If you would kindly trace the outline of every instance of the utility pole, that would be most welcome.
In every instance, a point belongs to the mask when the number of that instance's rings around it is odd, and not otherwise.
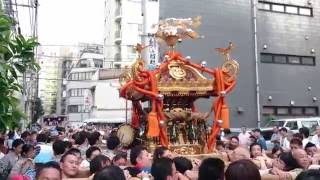
[[[23,73],[22,79],[23,83],[23,111],[27,116],[31,120],[34,114],[34,107],[35,99],[38,95],[38,81],[39,77],[37,72],[36,74],[36,78],[34,78],[35,74],[32,72],[28,72],[28,69],[27,72]],[[32,9],[35,12],[33,17],[31,17],[31,33],[32,37],[36,37],[37,35],[38,4],[38,0],[32,1],[28,1],[31,3],[29,4],[20,4],[16,2],[14,4],[9,0],[11,6],[15,6],[16,7],[16,11],[18,11],[18,6],[20,7]],[[26,120],[23,120],[21,125],[24,130],[26,127]],[[21,34],[21,30],[19,26],[18,27],[18,33]],[[34,49],[34,54],[36,55],[37,53],[37,49],[38,48]],[[18,12],[16,12],[17,16],[16,19],[19,19],[18,14]],[[29,74],[29,80],[27,83],[27,77]],[[32,16],[32,14],[29,15]]]

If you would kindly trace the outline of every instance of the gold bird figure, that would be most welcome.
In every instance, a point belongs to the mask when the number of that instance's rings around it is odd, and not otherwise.
[[[134,47],[136,51],[137,53],[138,51],[139,57],[140,57],[142,50],[143,50],[149,46],[150,45],[146,46],[143,46],[139,43],[138,42],[136,46],[134,46]]]
[[[224,48],[215,48],[215,50],[224,56],[225,56],[225,60],[230,60],[230,53],[234,47],[233,43],[231,42],[230,41],[228,47]]]

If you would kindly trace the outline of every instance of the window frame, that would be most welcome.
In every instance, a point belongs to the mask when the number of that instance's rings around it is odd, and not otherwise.
[[[284,116],[296,117],[313,116],[319,116],[319,107],[317,106],[275,106],[265,105],[263,106],[262,107],[262,115],[267,115]],[[274,113],[273,114],[267,113],[265,113],[264,108],[269,109],[273,108],[274,109]],[[300,114],[293,113],[293,109],[295,109],[296,108],[300,108],[302,109],[302,113]],[[288,109],[288,113],[281,113],[277,112],[280,111],[277,109],[283,109],[281,108],[286,108]],[[307,113],[307,109],[313,109],[314,113]]]
[[[260,61],[261,63],[272,64],[281,64],[290,65],[307,66],[316,66],[316,57],[314,56],[297,55],[289,54],[281,54],[269,53],[261,52],[260,55]],[[284,63],[280,62],[276,62],[274,58],[278,56],[284,56],[286,58],[286,62]],[[295,57],[299,58],[299,63],[292,63],[289,61],[290,57]],[[304,63],[306,62],[302,60],[305,58],[307,59],[309,58],[311,60],[312,64],[310,63]],[[268,56],[272,56],[271,59],[273,60],[269,61],[265,61],[267,58],[263,58],[263,56],[267,57]],[[269,60],[271,58],[269,57],[268,57]]]
[[[313,17],[313,7],[303,6],[288,4],[280,3],[276,3],[263,0],[259,0],[258,3],[262,5],[268,4],[270,8],[269,9],[261,8],[263,7],[257,8],[261,11],[265,11],[279,13],[293,15],[304,16],[309,17]],[[297,9],[297,13],[287,12],[286,9],[288,7],[296,7]],[[275,11],[273,10],[273,6],[284,6],[284,11]],[[300,9],[306,9],[310,10],[310,15],[302,14],[301,15]]]

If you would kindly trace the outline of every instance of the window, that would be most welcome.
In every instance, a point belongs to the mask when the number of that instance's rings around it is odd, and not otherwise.
[[[313,57],[301,57],[301,64],[305,65],[309,65],[314,66],[315,64],[315,58]]]
[[[277,107],[277,115],[288,115],[289,114],[289,110],[288,107]]]
[[[292,108],[291,109],[291,114],[294,115],[303,115],[303,108],[301,107],[294,107]]]
[[[318,107],[316,106],[277,106],[263,106],[262,113],[265,115],[269,115],[288,116],[318,116],[319,114]]]
[[[82,68],[89,67],[86,61],[87,60],[81,60],[79,63],[78,67]]]
[[[300,63],[300,58],[296,56],[289,56],[288,59],[288,63],[291,64],[300,64],[301,62]]]
[[[286,56],[282,55],[274,55],[274,63],[285,64],[286,64],[287,60],[286,62]]]
[[[82,96],[81,94],[81,90],[83,89],[77,89],[77,96]]]
[[[79,112],[78,105],[69,105],[68,108],[68,112],[71,113],[78,113]]]
[[[312,16],[312,9],[310,8],[299,8],[299,14],[301,15]]]
[[[284,8],[285,6],[284,5],[272,4],[272,9],[271,7],[272,11],[279,12],[284,12]]]
[[[84,91],[87,89],[85,88],[78,88],[74,89],[70,89],[69,92],[69,96],[72,97],[80,97],[84,96]]]
[[[318,108],[316,107],[309,107],[305,108],[305,110],[304,114],[306,115],[313,116],[317,116],[318,114]]]
[[[84,112],[84,110],[83,105],[69,105],[68,108],[68,112],[71,113],[80,113]]]
[[[270,12],[271,8],[271,4],[267,3],[260,3],[259,5],[259,9],[265,10],[269,10]]]
[[[283,127],[285,122],[286,121],[269,121],[266,125],[265,127],[275,127],[273,126]]]
[[[290,121],[286,123],[285,127],[289,128],[291,130],[297,130],[298,128],[297,122],[295,121],[290,122]]]
[[[273,61],[273,56],[270,54],[262,54],[261,57],[261,62],[268,63],[272,63]]]
[[[79,73],[79,80],[84,80],[85,78],[85,74],[83,73]]]
[[[312,132],[315,132],[316,128],[318,125],[318,121],[316,120],[314,121],[301,121],[302,127],[305,127],[309,129],[311,133]]]
[[[103,60],[99,59],[93,59],[95,67],[100,68],[104,67],[103,66]]]
[[[298,7],[292,6],[286,6],[286,8],[285,12],[291,14],[298,14]]]
[[[290,4],[287,4],[275,3],[262,0],[259,0],[259,7],[258,5],[259,10],[265,11],[276,12],[281,13],[298,15],[303,16],[313,16],[313,9],[310,7],[298,6]]]
[[[85,75],[85,80],[90,80],[91,78],[91,72],[86,72]]]
[[[263,112],[262,113],[266,115],[274,115],[275,113],[275,108],[273,107],[263,107]]]
[[[301,56],[297,55],[279,54],[265,53],[261,53],[260,56],[261,62],[264,63],[284,64],[299,65],[315,66],[315,56]]]

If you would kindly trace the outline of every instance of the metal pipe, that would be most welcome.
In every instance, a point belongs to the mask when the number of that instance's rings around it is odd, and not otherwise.
[[[258,51],[257,33],[257,0],[251,0],[253,17],[252,16],[253,20],[254,40],[254,49],[255,67],[256,87],[256,96],[257,114],[257,123],[259,129],[261,126],[260,109],[260,90],[259,73],[259,68]]]

